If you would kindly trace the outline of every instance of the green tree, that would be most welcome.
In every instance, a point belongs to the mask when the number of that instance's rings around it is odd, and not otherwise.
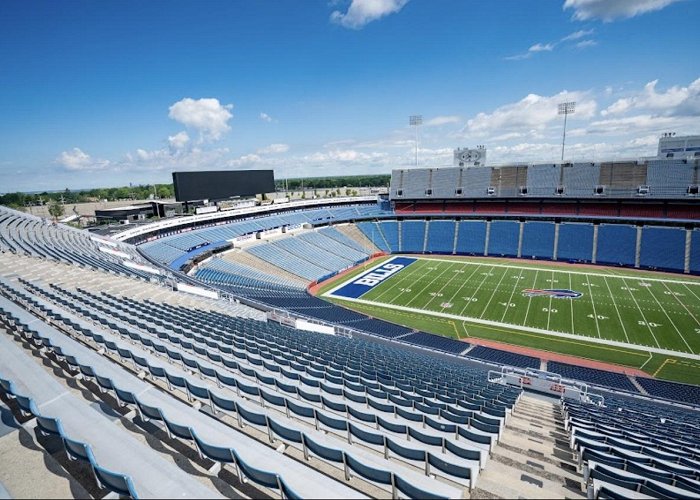
[[[54,218],[55,222],[58,218],[63,216],[65,212],[65,207],[56,200],[52,200],[49,204],[48,210],[50,215]]]

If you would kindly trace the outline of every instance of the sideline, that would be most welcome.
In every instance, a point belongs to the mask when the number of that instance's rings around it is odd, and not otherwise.
[[[552,336],[561,338],[611,346],[640,351],[644,351],[671,356],[680,357],[700,361],[700,355],[646,346],[636,345],[618,341],[610,340],[552,331],[543,329],[534,328],[482,319],[456,315],[448,313],[417,309],[408,307],[385,303],[380,303],[367,300],[332,296],[335,298],[339,298],[345,301],[408,312],[437,317],[444,319],[449,319],[509,329]]]

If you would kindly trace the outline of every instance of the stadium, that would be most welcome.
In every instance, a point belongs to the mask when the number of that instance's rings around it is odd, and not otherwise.
[[[215,210],[118,228],[107,235],[90,233],[10,209],[0,208],[0,322],[0,391],[16,425],[35,435],[46,461],[68,474],[72,496],[351,498],[492,498],[496,497],[689,498],[700,495],[699,404],[700,343],[700,234],[698,138],[691,137],[669,158],[665,152],[669,138],[661,138],[658,157],[635,161],[488,166],[463,163],[458,149],[454,167],[393,170],[388,195],[291,201]],[[208,190],[206,173],[175,181],[177,193],[194,187],[198,198]],[[23,449],[13,457],[40,468],[35,451]],[[262,193],[269,185],[268,173],[244,189]]]

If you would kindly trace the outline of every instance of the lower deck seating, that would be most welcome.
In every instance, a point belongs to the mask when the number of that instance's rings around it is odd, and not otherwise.
[[[563,402],[565,425],[570,434],[570,445],[578,457],[590,498],[697,498],[700,494],[700,468],[698,462],[700,455],[695,445],[700,437],[700,419],[697,411],[628,398],[609,396],[605,406],[586,405],[568,401]]]
[[[683,271],[685,264],[685,252],[686,230],[679,228],[649,227],[644,227],[642,231],[640,254],[640,266],[658,269],[663,269],[675,271]]]
[[[520,223],[512,221],[492,221],[490,225],[490,232],[488,242],[488,255],[493,256],[508,256],[515,257],[518,253],[518,245],[519,239]]]
[[[561,223],[559,226],[559,234],[557,260],[564,261],[591,262],[593,254],[593,245],[594,227],[592,224],[572,223]]]
[[[680,401],[691,404],[700,406],[700,386],[683,384],[642,377],[636,377],[637,381],[647,393],[653,396],[676,401]]]
[[[635,227],[626,225],[621,225],[601,224],[598,229],[597,263],[620,265],[629,265],[633,266],[635,263],[635,258],[637,231]]]
[[[548,371],[559,374],[564,378],[578,380],[602,386],[633,392],[639,392],[626,375],[592,368],[582,367],[554,361],[548,361]]]
[[[466,356],[498,364],[518,367],[523,368],[531,368],[540,369],[540,362],[539,358],[509,352],[505,351],[477,345],[468,352]]]
[[[455,354],[459,354],[466,350],[469,346],[467,343],[451,339],[450,338],[421,332],[416,332],[401,338],[401,341],[411,344],[423,346],[441,351]]]

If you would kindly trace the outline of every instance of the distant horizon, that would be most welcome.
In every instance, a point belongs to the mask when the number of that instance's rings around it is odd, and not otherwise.
[[[461,167],[464,168],[498,168],[519,165],[532,165],[551,164],[615,162],[620,162],[642,160],[647,160],[676,161],[673,159],[659,158],[655,155],[637,156],[636,157],[607,159],[585,159],[569,160],[565,158],[563,163],[559,160],[547,162],[542,161],[528,162],[508,162],[496,164],[488,163],[481,166]],[[99,189],[113,189],[133,187],[142,187],[156,185],[161,185],[172,186],[174,182],[145,182],[105,186],[53,189],[29,191],[14,191],[0,192],[0,196],[15,193],[29,194],[56,193],[64,192],[67,189],[72,192],[81,192]],[[422,165],[410,165],[394,168],[386,173],[356,174],[340,175],[292,177],[287,178],[283,177],[275,177],[275,182],[321,179],[332,179],[337,178],[354,177],[391,176],[393,170],[403,170],[415,168],[419,169],[428,168],[458,168],[455,164],[438,166]],[[676,136],[679,138],[684,136]]]

